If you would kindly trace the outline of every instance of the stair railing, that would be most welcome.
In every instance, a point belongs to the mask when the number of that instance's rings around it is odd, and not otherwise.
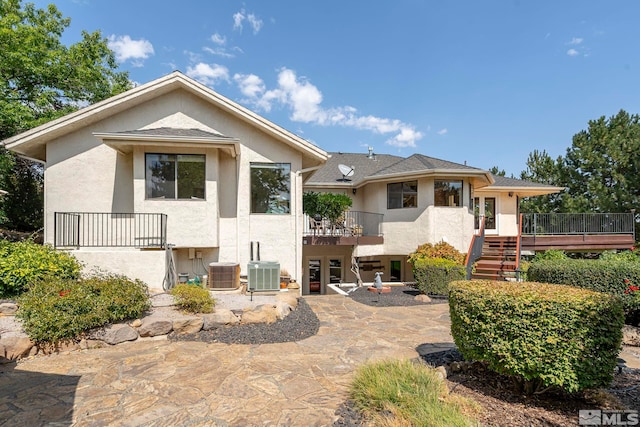
[[[482,251],[484,243],[485,237],[485,223],[486,217],[481,215],[480,222],[480,226],[478,232],[472,236],[472,238],[465,262],[466,270],[466,276],[467,280],[470,280],[472,275],[474,263],[482,256]]]
[[[516,254],[515,264],[516,280],[520,282],[520,275],[521,271],[520,270],[521,250],[522,230],[523,214],[519,214],[518,231],[517,239],[516,244]]]

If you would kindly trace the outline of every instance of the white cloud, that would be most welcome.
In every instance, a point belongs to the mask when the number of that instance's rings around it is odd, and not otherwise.
[[[377,134],[396,134],[385,142],[398,147],[415,147],[417,141],[423,137],[422,133],[415,130],[414,126],[395,119],[359,115],[356,108],[349,106],[330,108],[325,108],[321,105],[323,100],[322,92],[306,79],[297,76],[294,70],[282,68],[278,76],[278,87],[268,91],[263,81],[257,76],[235,74],[234,79],[245,97],[245,101],[264,111],[270,111],[274,103],[279,103],[291,110],[290,119],[297,122],[310,123],[326,126],[343,126],[370,131]]]
[[[216,33],[211,36],[211,41],[217,45],[222,46],[226,44],[226,37],[219,35],[221,34]]]
[[[212,48],[204,46],[202,49],[207,52],[213,55],[219,56],[225,58],[231,58],[235,57],[235,55],[231,53],[230,53],[224,48]]]
[[[567,50],[566,54],[569,56],[575,56],[579,55],[579,52],[575,49],[572,48],[572,49]]]
[[[252,13],[247,14],[244,8],[233,15],[233,20],[234,22],[233,29],[242,32],[243,28],[243,23],[245,20],[251,25],[254,34],[257,34],[261,29],[263,25],[263,21],[254,14]]]
[[[574,37],[566,44],[571,45],[577,45],[581,44],[584,40],[585,39],[581,38]]]
[[[208,86],[212,86],[221,81],[229,81],[229,71],[226,67],[216,64],[208,64],[200,62],[193,66],[187,67],[186,75]]]
[[[251,25],[253,29],[254,34],[257,34],[261,29],[263,25],[263,21],[253,14],[249,14],[247,18],[248,21]]]
[[[154,50],[153,46],[149,41],[144,39],[134,40],[128,35],[119,36],[111,35],[108,39],[108,47],[113,50],[116,56],[116,60],[120,62],[131,60],[132,65],[139,67],[143,65],[143,60],[154,54]]]
[[[444,128],[438,131],[437,132],[438,135],[444,135],[448,133],[448,129],[446,128]]]

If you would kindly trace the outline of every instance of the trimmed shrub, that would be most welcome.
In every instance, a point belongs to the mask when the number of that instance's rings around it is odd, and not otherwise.
[[[633,294],[629,292],[631,286],[638,286],[640,282],[640,262],[632,262],[609,256],[604,259],[596,260],[569,259],[563,260],[533,262],[529,268],[528,273],[528,279],[532,281],[559,284],[564,284],[606,293],[617,296],[622,299],[626,317],[629,324],[637,324],[639,307],[637,298],[632,298]]]
[[[35,343],[55,346],[62,342],[78,339],[85,331],[117,321],[139,317],[151,307],[146,284],[138,280],[131,280],[123,276],[108,274],[100,274],[85,279],[75,280],[61,280],[54,278],[47,278],[28,286],[28,290],[18,298],[19,309],[16,316],[22,320],[24,330]]]
[[[174,296],[176,303],[180,309],[190,313],[208,313],[212,312],[215,305],[215,301],[211,296],[208,290],[192,284],[183,283],[175,286],[169,293]]]
[[[30,241],[14,242],[0,241],[0,297],[11,297],[20,295],[25,290],[27,286],[47,277],[56,277],[63,280],[68,279],[78,279],[82,265],[70,253],[55,250],[51,245],[40,245]]]
[[[568,286],[525,282],[458,281],[450,284],[449,299],[451,319],[451,332],[457,346],[466,359],[486,362],[489,368],[499,373],[513,376],[526,393],[540,392],[544,388],[555,386],[570,392],[608,385],[612,380],[622,337],[623,313],[620,300],[610,295]]]
[[[465,261],[465,255],[461,253],[451,245],[443,241],[442,241],[434,245],[430,243],[428,243],[421,245],[413,252],[408,256],[408,262],[414,265],[419,260],[433,258],[440,258],[453,261],[458,264],[463,265]]]
[[[448,293],[448,287],[450,282],[458,280],[464,280],[466,277],[466,268],[452,260],[440,258],[428,258],[416,260],[413,267],[413,271],[417,288],[423,293],[431,295],[441,295],[446,296]]]

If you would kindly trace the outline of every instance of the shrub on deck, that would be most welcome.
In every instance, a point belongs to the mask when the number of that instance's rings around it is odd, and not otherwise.
[[[151,307],[146,284],[138,280],[132,280],[120,275],[99,273],[93,276],[77,280],[64,280],[48,278],[29,285],[27,291],[18,298],[19,309],[17,315],[22,321],[24,330],[35,343],[55,346],[62,342],[78,339],[85,331],[117,321],[138,318]]]
[[[459,281],[450,284],[449,299],[451,319],[451,332],[457,346],[466,359],[486,362],[489,368],[497,372],[513,376],[527,393],[539,392],[547,387],[555,386],[570,392],[607,385],[611,382],[622,338],[623,314],[620,299],[606,294],[567,286],[527,282]]]

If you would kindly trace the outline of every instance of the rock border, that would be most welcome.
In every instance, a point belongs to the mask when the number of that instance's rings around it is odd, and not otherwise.
[[[297,308],[300,296],[289,293],[277,293],[275,297],[275,303],[259,305],[252,309],[248,308],[241,311],[235,311],[224,308],[216,308],[213,313],[190,315],[178,312],[172,307],[155,307],[150,314],[132,321],[112,324],[89,331],[80,341],[61,344],[53,348],[37,345],[27,337],[0,333],[0,364],[13,362],[25,358],[56,353],[107,347],[128,342],[159,339],[167,339],[167,334],[192,334],[200,331],[241,324],[273,323],[286,317],[289,313]],[[17,305],[13,307],[4,307],[3,315],[12,316],[17,310]]]

